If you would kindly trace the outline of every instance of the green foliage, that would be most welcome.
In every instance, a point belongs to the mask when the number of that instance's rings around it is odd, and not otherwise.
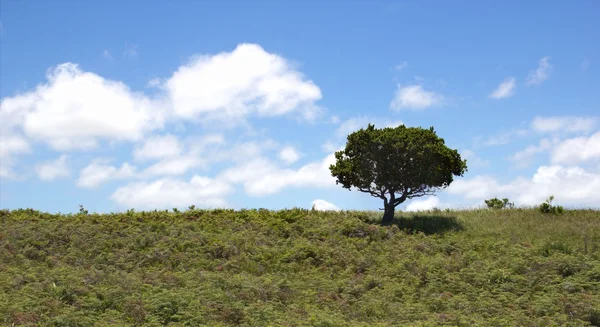
[[[384,221],[390,222],[393,217],[394,208],[408,199],[433,194],[438,190],[449,186],[455,176],[461,176],[467,171],[466,160],[462,160],[458,152],[447,147],[444,140],[437,135],[433,128],[425,129],[418,127],[407,127],[403,125],[393,128],[376,129],[372,124],[365,129],[361,129],[348,135],[345,149],[335,153],[336,163],[330,166],[331,175],[336,177],[336,183],[350,190],[352,187],[376,197],[383,199],[385,212]]]
[[[391,226],[378,226],[381,213],[355,211],[333,212],[299,209],[271,211],[265,209],[233,210],[203,210],[195,209],[177,212],[169,210],[100,214],[51,214],[30,209],[0,210],[0,326],[444,326],[598,326],[600,319],[600,227],[600,212],[591,210],[567,210],[549,224],[546,215],[531,209],[421,212],[417,214],[399,213]]]
[[[514,208],[514,203],[509,202],[509,198],[504,198],[501,200],[497,198],[493,198],[488,200],[484,200],[488,208],[493,209],[502,209],[507,208],[511,209]]]
[[[539,205],[538,209],[541,213],[548,214],[554,214],[552,215],[560,214],[564,213],[564,209],[562,206],[552,205],[552,201],[554,200],[554,196],[552,195],[546,199],[546,201]]]
[[[79,205],[79,213],[83,215],[87,215],[89,214],[88,210],[85,209],[83,205]]]

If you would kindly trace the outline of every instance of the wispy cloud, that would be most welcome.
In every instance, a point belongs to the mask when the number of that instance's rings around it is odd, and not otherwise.
[[[154,88],[159,87],[162,83],[161,79],[159,78],[154,78],[150,80],[147,83],[146,87],[150,88]]]
[[[538,66],[536,70],[530,72],[527,78],[526,84],[527,86],[536,85],[540,84],[549,78],[551,71],[553,67],[550,63],[550,57],[547,56],[540,59],[538,63]]]
[[[486,146],[485,147],[491,146],[495,146],[504,145],[512,142],[515,138],[524,136],[530,133],[530,131],[526,129],[514,129],[502,133],[485,138],[477,137],[474,141],[476,147]]]
[[[531,123],[531,127],[534,131],[543,133],[560,132],[579,133],[577,132],[588,133],[594,130],[597,124],[598,119],[594,117],[557,116],[551,117],[535,117]]]
[[[55,160],[47,161],[41,164],[37,165],[35,169],[40,179],[47,181],[51,181],[57,178],[61,177],[65,177],[69,176],[69,170],[67,164],[67,155],[62,155]]]
[[[400,63],[395,66],[394,69],[398,71],[401,71],[408,66],[408,62],[406,61],[404,61]]]
[[[138,54],[137,45],[133,44],[129,44],[127,43],[126,42],[125,47],[123,54],[124,59],[125,58],[129,58],[136,57]]]
[[[105,59],[112,60],[113,58],[112,54],[110,53],[111,52],[105,49],[102,54],[102,55]]]
[[[518,168],[525,168],[531,164],[536,155],[545,151],[549,150],[556,141],[552,141],[548,139],[543,139],[539,141],[539,145],[531,145],[524,149],[513,154],[509,159],[513,163],[513,167]]]
[[[490,98],[496,99],[500,99],[509,97],[513,95],[514,93],[515,88],[516,84],[516,79],[513,77],[509,77],[504,80],[490,95]]]

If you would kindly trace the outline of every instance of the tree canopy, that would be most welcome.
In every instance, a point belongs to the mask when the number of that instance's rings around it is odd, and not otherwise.
[[[408,199],[429,195],[450,185],[455,176],[463,176],[467,169],[466,160],[462,159],[458,151],[447,147],[444,140],[437,135],[433,127],[426,129],[418,127],[407,127],[403,125],[393,128],[376,129],[374,125],[369,124],[366,129],[361,129],[348,135],[345,149],[335,152],[336,163],[330,166],[330,170],[333,176],[337,178],[336,183],[348,189],[354,187],[360,191],[382,199],[384,203],[384,224],[392,222],[395,207]]]

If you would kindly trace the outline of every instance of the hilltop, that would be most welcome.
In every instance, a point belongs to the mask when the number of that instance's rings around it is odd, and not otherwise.
[[[381,212],[325,212],[297,209],[275,211],[261,210],[192,210],[177,213],[161,211],[102,214],[51,214],[25,209],[0,212],[0,324],[12,326],[387,326],[600,326],[600,212],[591,210],[568,210],[562,215],[544,215],[532,209],[445,211],[397,213],[393,226],[380,227]]]

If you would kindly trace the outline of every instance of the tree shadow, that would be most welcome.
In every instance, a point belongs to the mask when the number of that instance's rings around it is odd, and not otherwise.
[[[442,234],[447,232],[460,231],[464,229],[461,223],[453,216],[427,215],[413,215],[415,216],[403,217],[395,217],[392,224],[409,233],[414,233],[421,232],[427,235],[436,234]]]

